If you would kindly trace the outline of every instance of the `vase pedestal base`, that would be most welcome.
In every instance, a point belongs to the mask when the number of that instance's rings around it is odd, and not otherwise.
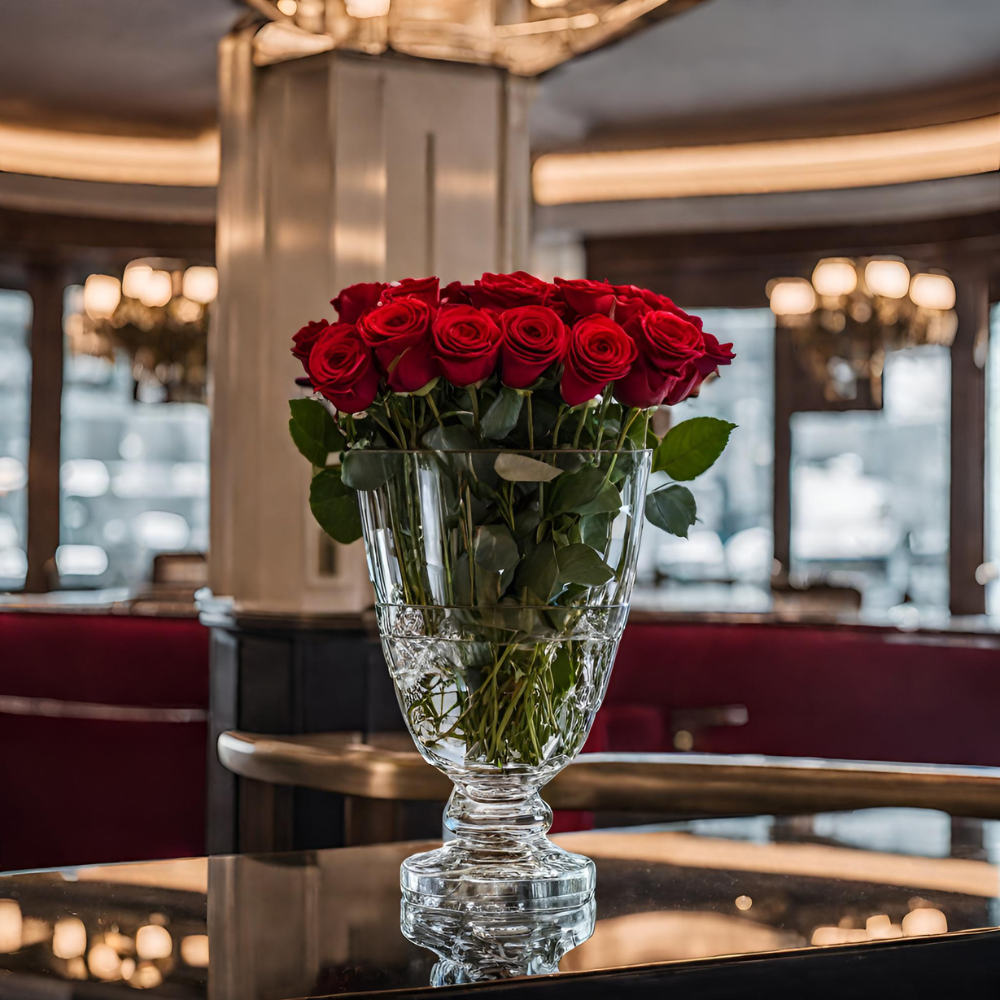
[[[577,908],[592,901],[596,883],[596,867],[590,859],[564,850],[542,836],[518,843],[515,849],[469,845],[457,839],[436,850],[410,856],[401,866],[400,881],[404,902],[436,909],[450,909],[474,912],[512,913]]]

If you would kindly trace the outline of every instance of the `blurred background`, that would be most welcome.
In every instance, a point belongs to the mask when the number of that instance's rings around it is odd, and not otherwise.
[[[722,459],[693,485],[701,518],[685,542],[646,525],[632,615],[590,749],[746,753],[998,765],[1000,750],[991,708],[1000,694],[1000,110],[1000,9],[995,0],[142,0],[36,0],[8,5],[0,34],[0,783],[0,798],[22,821],[0,830],[0,867],[325,845],[345,835],[343,799],[306,789],[267,791],[223,768],[214,749],[220,732],[397,734],[403,728],[367,614],[372,601],[362,549],[326,540],[308,512],[309,471],[287,437],[287,398],[296,392],[288,338],[345,284],[433,273],[469,281],[485,270],[606,279],[667,293],[738,356],[699,396],[658,415],[659,427],[705,413],[740,425]],[[95,796],[99,761],[113,761],[119,795]],[[53,773],[65,775],[63,799],[35,802]]]
[[[551,44],[534,55],[556,64],[532,79],[528,130],[535,194],[527,265],[538,272],[640,283],[668,293],[738,351],[740,362],[670,417],[716,414],[741,425],[733,446],[695,488],[702,517],[688,544],[646,528],[638,605],[680,611],[768,611],[805,592],[874,620],[941,622],[950,613],[1000,612],[995,542],[1000,533],[1000,472],[990,464],[972,474],[954,450],[980,453],[1000,410],[1000,385],[987,362],[989,330],[975,330],[975,412],[953,407],[956,281],[973,297],[997,299],[997,12],[989,0],[964,0],[946,9],[922,0],[841,3],[716,0],[664,7],[633,33],[569,63]],[[313,4],[212,2],[72,5],[46,0],[11,10],[0,63],[0,588],[9,591],[140,589],[152,582],[156,556],[184,553],[194,582],[209,544],[209,325],[218,286],[214,268],[219,126],[216,49],[226,31],[267,13],[301,41],[321,37]],[[776,278],[811,278],[817,264],[834,257],[859,277],[826,276],[832,296],[806,287],[805,305],[768,301]],[[864,269],[871,258],[901,260],[911,273],[941,275],[943,287],[903,281],[901,298],[870,291]],[[949,574],[949,544],[957,531],[986,545]]]

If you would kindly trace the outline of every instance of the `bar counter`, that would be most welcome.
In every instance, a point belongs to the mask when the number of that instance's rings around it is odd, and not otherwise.
[[[0,997],[114,998],[141,987],[153,996],[242,1000],[343,996],[401,999],[432,995],[431,978],[454,983],[446,996],[636,997],[941,996],[994,995],[1000,980],[1000,824],[923,810],[870,809],[844,813],[711,819],[566,835],[559,842],[597,860],[596,912],[552,912],[528,921],[404,911],[408,938],[400,931],[399,863],[423,844],[395,844],[282,854],[229,856],[18,873],[0,878]],[[560,958],[558,974],[483,983],[465,981],[493,974],[529,938],[549,958]]]

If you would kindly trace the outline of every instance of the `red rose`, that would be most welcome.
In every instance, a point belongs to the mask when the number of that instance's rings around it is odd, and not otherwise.
[[[412,392],[418,390],[440,374],[440,368],[433,354],[430,335],[431,311],[421,298],[406,297],[391,301],[374,309],[364,317],[359,325],[360,333],[366,344],[374,350],[379,367],[386,373],[389,387],[396,392]]]
[[[419,279],[408,278],[386,286],[382,294],[382,299],[384,303],[395,301],[405,297],[413,297],[420,300],[429,307],[436,308],[439,303],[439,279],[434,277]]]
[[[625,377],[615,383],[614,397],[626,407],[635,407],[644,409],[660,405],[673,383],[674,376],[664,374],[649,364],[647,360],[640,354]]]
[[[493,372],[500,346],[501,331],[489,313],[464,305],[444,306],[438,313],[433,323],[433,335],[436,353],[445,377],[456,386],[461,387],[471,385],[484,379]]]
[[[662,402],[672,406],[693,395],[704,380],[705,376],[698,369],[696,362],[689,362],[674,375],[669,378],[666,386],[666,390]]]
[[[556,278],[555,283],[562,296],[571,310],[581,317],[596,313],[608,317],[615,302],[615,289],[606,282],[585,279],[571,280]]]
[[[563,398],[568,405],[575,406],[599,394],[608,384],[626,376],[638,350],[633,340],[618,324],[604,316],[592,315],[580,319],[573,328],[564,360],[565,368],[560,387]]]
[[[699,359],[705,354],[705,339],[700,330],[690,321],[675,313],[664,310],[658,310],[644,314],[632,331],[641,354],[651,366],[665,375],[675,372],[687,362]]]
[[[503,340],[501,347],[502,379],[504,384],[513,388],[525,388],[532,383],[552,364],[561,360],[564,352],[568,330],[558,315],[549,307],[537,305],[528,305],[506,310],[501,317]]]
[[[352,413],[364,410],[373,402],[378,390],[379,376],[371,350],[363,341],[354,325],[342,323],[327,327],[312,348],[309,360],[309,369],[315,387],[342,412]]]
[[[705,344],[705,354],[695,362],[703,375],[717,373],[719,365],[730,365],[735,356],[732,350],[732,343],[721,344],[713,334],[703,333]]]
[[[293,345],[291,352],[295,358],[300,361],[307,375],[309,375],[308,359],[313,346],[322,333],[329,325],[326,319],[318,321],[310,321],[293,336]]]
[[[384,283],[375,282],[354,284],[343,289],[331,303],[338,312],[339,322],[344,323],[355,324],[367,312],[376,306],[385,287]]]
[[[616,298],[614,319],[631,333],[630,325],[650,311],[667,311],[675,314],[692,323],[700,332],[702,328],[702,321],[699,317],[689,314],[676,305],[669,297],[632,285],[612,285]]]
[[[471,301],[468,290],[474,286],[467,286],[456,280],[448,284],[441,292],[441,303],[470,305]]]
[[[508,274],[485,273],[471,286],[464,286],[471,303],[474,307],[500,311],[526,305],[547,305],[557,298],[557,291],[552,285],[524,271],[518,271]]]

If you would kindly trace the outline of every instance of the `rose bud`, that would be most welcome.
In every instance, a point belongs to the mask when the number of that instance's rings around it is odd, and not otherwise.
[[[560,386],[563,399],[569,406],[575,406],[601,393],[607,384],[626,376],[637,355],[637,348],[631,337],[615,322],[604,316],[592,315],[580,319],[575,325],[570,336],[564,360],[565,369]]]
[[[501,316],[503,339],[501,346],[502,382],[513,388],[525,388],[531,384],[551,365],[562,359],[569,331],[558,315],[549,307],[537,305],[527,305],[507,310]]]
[[[378,390],[379,376],[371,349],[362,340],[355,326],[347,323],[328,326],[313,346],[309,361],[309,369],[315,386],[340,412],[353,413],[367,409],[374,400]]]
[[[556,278],[555,283],[559,292],[571,311],[582,317],[593,314],[609,316],[615,303],[615,292],[613,287],[606,282],[585,279],[567,280]]]
[[[465,286],[472,305],[481,308],[497,311],[528,305],[547,305],[559,299],[557,290],[554,286],[526,272],[519,271],[509,274],[484,273],[472,286]]]
[[[501,331],[489,313],[464,305],[445,306],[438,312],[433,325],[433,336],[436,354],[445,378],[458,387],[465,387],[483,380],[493,372],[500,347]]]
[[[405,297],[412,297],[420,300],[429,307],[436,308],[439,303],[439,280],[436,276],[422,279],[407,278],[385,287],[382,296],[382,301],[386,303],[398,300]]]
[[[308,364],[310,353],[314,344],[329,325],[326,319],[318,321],[310,321],[293,336],[293,345],[291,352],[295,358],[300,361],[307,375],[310,375]]]
[[[356,324],[363,315],[376,306],[385,287],[383,282],[353,284],[343,289],[331,303],[338,312],[339,321],[343,323]]]

